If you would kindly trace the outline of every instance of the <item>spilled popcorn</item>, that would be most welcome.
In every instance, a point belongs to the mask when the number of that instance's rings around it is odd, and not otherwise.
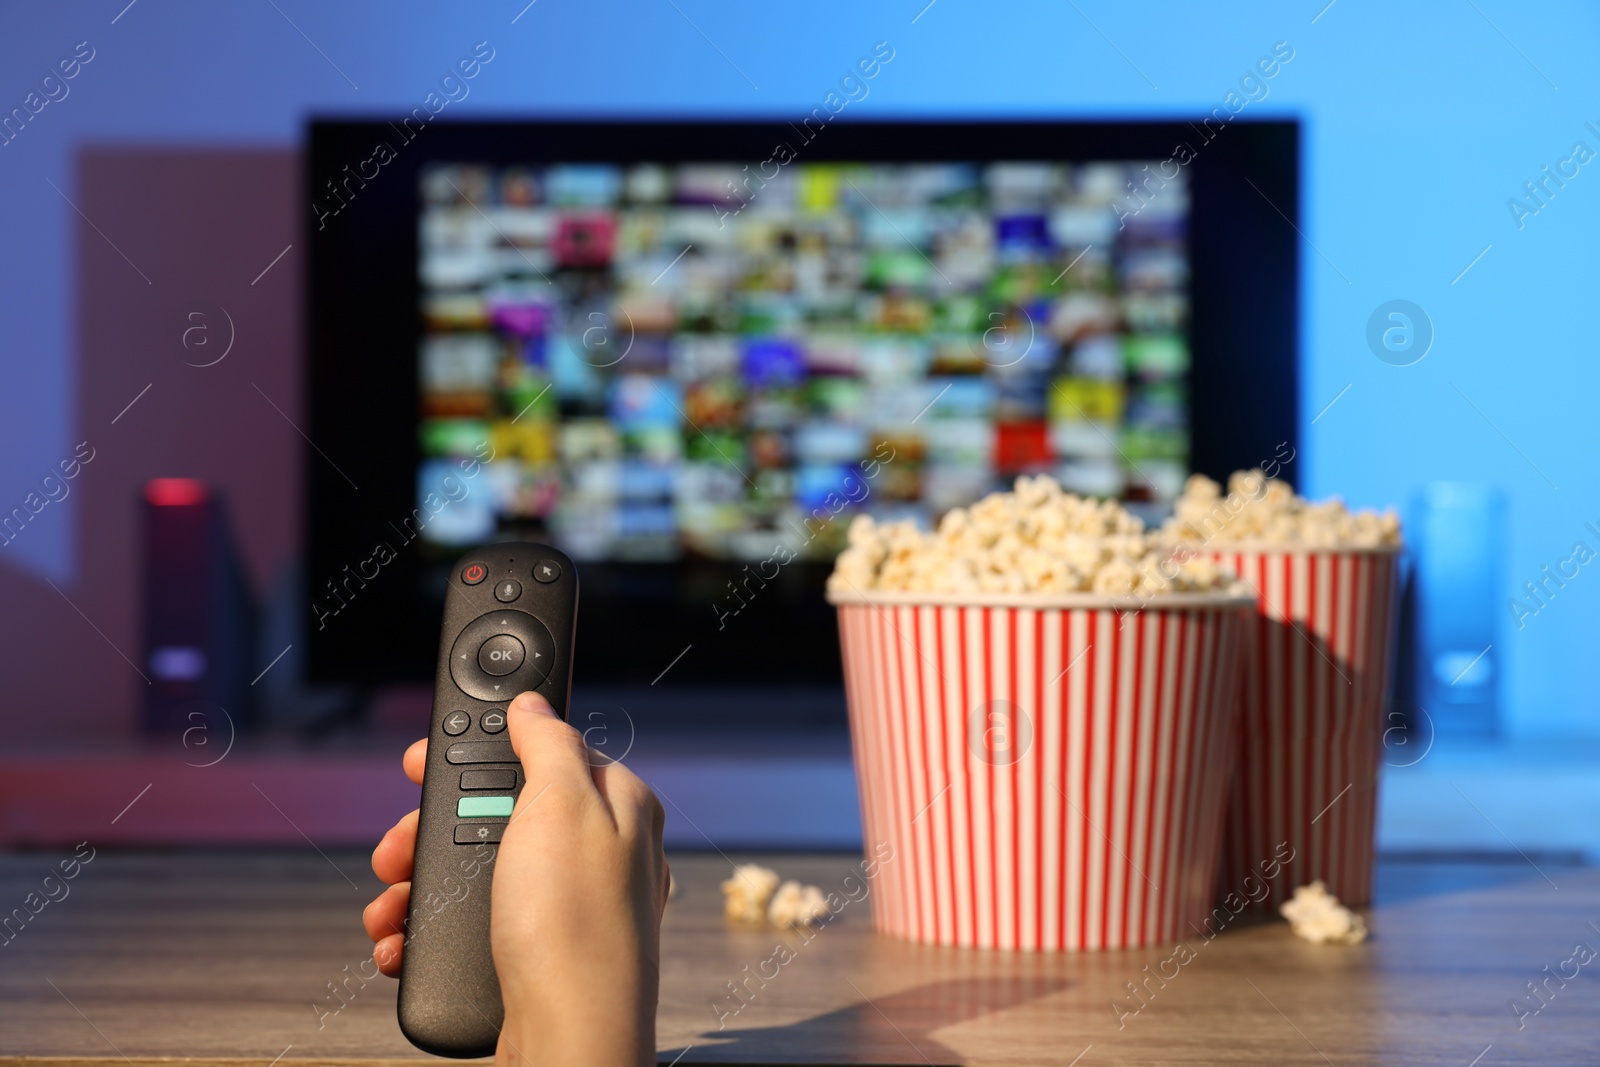
[[[778,874],[773,870],[754,864],[736,866],[733,876],[720,884],[725,897],[725,914],[729,920],[746,923],[760,923],[766,917],[768,906],[780,881]]]
[[[1325,884],[1320,879],[1310,884],[1296,888],[1292,898],[1280,906],[1280,914],[1290,922],[1293,932],[1303,939],[1316,944],[1326,943],[1359,944],[1367,938],[1368,930],[1362,916],[1341,905],[1337,897],[1327,891]]]
[[[1201,475],[1191,475],[1162,532],[1166,541],[1190,545],[1250,541],[1314,547],[1376,547],[1401,544],[1400,521],[1394,511],[1349,511],[1338,497],[1317,504],[1296,495],[1288,482],[1268,478],[1258,469],[1231,474],[1226,496],[1217,483]]]
[[[1146,532],[1142,521],[1114,501],[1097,501],[1066,492],[1048,475],[1018,477],[1012,492],[995,492],[967,508],[954,508],[943,516],[934,532],[922,531],[910,520],[884,524],[859,514],[848,528],[849,545],[839,556],[827,586],[831,592],[843,594],[873,590],[954,593],[1052,593],[1087,592],[1123,596],[1226,589],[1235,577],[1205,558],[1181,559],[1163,550],[1164,537]]]
[[[819,887],[804,885],[796,881],[790,880],[784,882],[773,895],[767,914],[768,921],[774,926],[782,928],[793,928],[805,926],[825,918],[830,914],[823,892]]]

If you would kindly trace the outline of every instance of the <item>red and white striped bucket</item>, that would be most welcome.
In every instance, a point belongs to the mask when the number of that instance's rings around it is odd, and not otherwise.
[[[1290,549],[1257,544],[1209,547],[1205,552],[1258,590],[1258,613],[1248,621],[1243,640],[1236,770],[1225,828],[1218,891],[1245,896],[1244,879],[1261,877],[1261,867],[1285,841],[1296,856],[1267,881],[1270,892],[1259,904],[1276,908],[1298,886],[1320,879],[1349,907],[1365,906],[1371,899],[1378,770],[1390,688],[1399,548]]]
[[[876,593],[836,595],[854,752],[868,852],[889,842],[896,858],[881,865],[871,907],[878,930],[925,944],[1032,950],[1104,949],[1168,943],[1188,934],[1209,915],[1236,708],[1237,645],[1252,599],[1221,594],[1172,594],[1145,601],[1090,595],[983,597]]]

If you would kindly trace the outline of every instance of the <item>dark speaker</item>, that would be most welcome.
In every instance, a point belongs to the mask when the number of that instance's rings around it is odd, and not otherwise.
[[[205,482],[165,477],[145,484],[142,502],[144,581],[143,655],[149,679],[142,725],[146,735],[182,736],[187,749],[195,737],[214,734],[219,742],[253,726],[256,717],[249,671],[255,660],[256,624],[253,601],[232,539],[224,499]]]

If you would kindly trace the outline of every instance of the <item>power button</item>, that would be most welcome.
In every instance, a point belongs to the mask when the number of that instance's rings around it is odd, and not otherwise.
[[[482,582],[487,577],[488,571],[486,565],[480,562],[470,562],[462,569],[461,576],[462,581],[468,585],[476,585]]]

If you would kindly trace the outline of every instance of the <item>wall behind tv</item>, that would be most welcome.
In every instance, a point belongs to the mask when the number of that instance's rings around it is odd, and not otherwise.
[[[0,114],[25,105],[43,77],[75,52],[92,56],[0,153],[0,301],[0,510],[9,510],[86,435],[81,402],[96,386],[76,378],[75,158],[85,144],[293,148],[308,112],[385,114],[420,106],[448,69],[484,40],[495,55],[443,117],[546,114],[710,114],[799,116],[822,104],[856,60],[884,40],[895,54],[842,116],[1192,117],[1245,100],[1242,117],[1301,116],[1305,127],[1303,453],[1288,475],[1314,494],[1340,493],[1356,505],[1408,504],[1426,482],[1449,478],[1497,486],[1509,504],[1497,609],[1506,725],[1513,734],[1600,732],[1600,700],[1589,636],[1600,617],[1600,578],[1581,570],[1519,628],[1504,602],[1570,554],[1600,511],[1591,410],[1596,390],[1593,235],[1600,220],[1600,171],[1572,160],[1577,141],[1600,153],[1595,64],[1600,16],[1591,5],[1559,1],[1529,12],[1505,0],[1442,4],[1282,3],[1120,5],[1102,0],[981,6],[966,0],[755,5],[712,0],[522,1],[422,6],[270,0],[224,5],[158,0],[95,0],[71,5],[7,5],[0,13]],[[98,533],[82,526],[91,478],[0,550],[0,567],[76,589]],[[1378,360],[1365,338],[1373,309],[1395,298],[1424,308],[1436,335],[1425,359],[1403,368]],[[1240,82],[1279,41],[1294,52],[1269,80]],[[63,613],[50,640],[95,639],[74,617]],[[0,639],[34,625],[8,615]],[[90,219],[118,247],[116,223]],[[118,248],[136,264],[143,248]],[[1545,183],[1536,201],[1524,183]]]

